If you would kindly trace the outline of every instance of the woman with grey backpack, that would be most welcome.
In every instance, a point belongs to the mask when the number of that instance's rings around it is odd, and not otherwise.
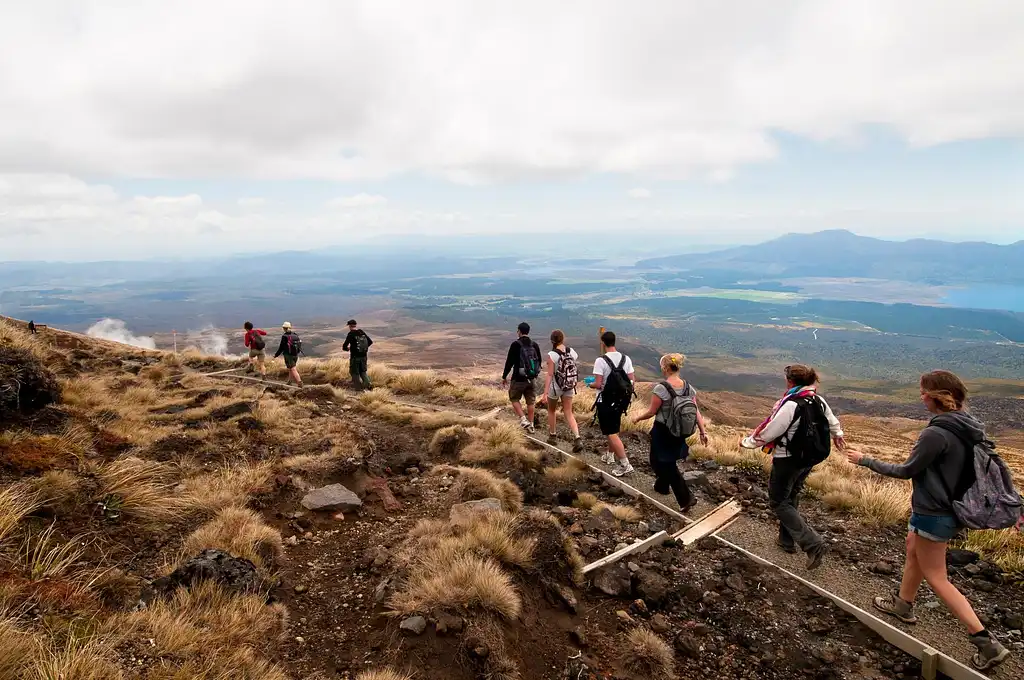
[[[648,411],[634,418],[634,422],[640,422],[651,418],[655,419],[650,436],[650,464],[655,475],[654,490],[665,495],[671,490],[684,513],[697,503],[679,471],[677,461],[686,459],[689,454],[687,439],[699,429],[701,443],[707,446],[708,440],[704,421],[697,405],[695,389],[678,375],[686,359],[682,354],[674,353],[661,356],[660,365],[664,380],[654,386]]]
[[[851,450],[846,454],[849,461],[889,477],[912,480],[911,512],[906,543],[906,559],[899,591],[891,595],[876,597],[873,604],[876,608],[909,624],[916,623],[914,603],[922,582],[926,581],[937,596],[967,628],[969,640],[978,650],[971,660],[981,671],[1002,663],[1010,652],[986,630],[968,600],[948,579],[946,560],[947,543],[965,526],[973,528],[1006,528],[1014,526],[1021,514],[1020,497],[1013,488],[1009,471],[985,436],[983,424],[966,411],[967,388],[956,375],[948,371],[931,371],[920,378],[921,400],[934,415],[917,440],[908,459],[902,464],[884,462]]]

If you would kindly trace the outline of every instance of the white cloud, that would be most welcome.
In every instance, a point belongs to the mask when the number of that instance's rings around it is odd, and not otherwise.
[[[385,205],[387,201],[386,197],[379,195],[372,195],[364,193],[360,193],[355,195],[336,198],[328,202],[328,207],[337,208],[355,208]]]
[[[828,141],[854,138],[864,124],[887,126],[912,144],[929,145],[964,139],[1024,135],[1024,3],[995,0],[862,0],[736,0],[714,3],[586,1],[497,3],[311,0],[284,8],[275,0],[250,0],[241,13],[235,0],[136,1],[129,4],[94,0],[5,2],[0,28],[0,170],[77,176],[363,180],[414,172],[468,183],[613,172],[672,178],[703,177],[726,179],[742,165],[770,160],[777,154],[774,131]]]
[[[639,187],[637,188],[630,189],[627,193],[628,196],[633,199],[648,199],[653,196],[653,192],[648,189]]]
[[[237,204],[240,208],[247,209],[251,209],[260,208],[267,205],[268,201],[264,198],[260,197],[243,197],[238,199],[237,200]]]

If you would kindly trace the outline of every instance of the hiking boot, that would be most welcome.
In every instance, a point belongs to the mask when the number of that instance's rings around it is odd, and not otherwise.
[[[547,443],[551,445],[556,445],[558,442],[558,438],[556,434],[550,434],[550,432],[547,439]]]
[[[806,568],[809,570],[814,570],[820,567],[823,559],[830,549],[829,545],[823,542],[807,552],[807,563]]]
[[[573,453],[579,453],[583,452],[584,448],[583,441],[580,436],[576,436],[573,441],[572,448]]]
[[[970,642],[978,648],[978,652],[972,657],[972,663],[977,669],[982,670],[991,668],[1003,662],[1010,655],[1010,651],[999,642],[993,638],[987,633],[968,636]]]
[[[907,624],[916,624],[918,620],[914,612],[914,605],[899,598],[897,594],[875,597],[873,600],[874,607],[880,611],[895,617]]]
[[[627,462],[625,465],[618,465],[612,470],[612,474],[617,477],[621,477],[632,473],[635,471],[632,465]]]
[[[794,554],[797,552],[797,548],[792,544],[785,543],[780,539],[776,538],[776,545],[784,552],[790,554]]]

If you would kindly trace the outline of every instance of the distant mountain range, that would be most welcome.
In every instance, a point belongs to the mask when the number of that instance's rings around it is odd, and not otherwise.
[[[936,285],[975,283],[1002,285],[1024,285],[1024,240],[1008,245],[999,245],[981,242],[957,243],[924,239],[893,241],[861,236],[845,230],[829,230],[810,234],[789,234],[758,245],[735,247],[709,253],[647,259],[638,262],[637,267],[684,271],[744,272],[753,276],[786,278],[807,277],[847,278],[858,277],[921,282]]]

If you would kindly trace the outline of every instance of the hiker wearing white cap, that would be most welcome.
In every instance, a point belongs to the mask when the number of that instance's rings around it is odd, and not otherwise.
[[[276,358],[283,355],[285,363],[289,373],[289,379],[295,382],[298,387],[302,388],[302,381],[297,368],[298,355],[302,352],[301,344],[301,340],[298,335],[292,331],[292,325],[287,321],[282,324],[283,334],[280,341],[278,349],[274,356]]]

